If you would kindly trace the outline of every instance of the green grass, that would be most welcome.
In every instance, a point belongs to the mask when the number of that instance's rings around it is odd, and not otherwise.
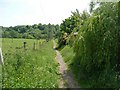
[[[59,49],[62,55],[65,62],[68,66],[68,69],[72,71],[75,77],[75,79],[78,83],[81,88],[93,88],[93,84],[94,86],[98,86],[99,88],[99,84],[101,84],[93,80],[89,80],[85,78],[84,74],[79,70],[81,70],[79,64],[79,58],[75,58],[75,53],[73,52],[73,48],[68,45],[65,46]],[[104,88],[104,85],[103,86]]]
[[[75,76],[75,79],[78,83],[80,87],[85,88],[90,88],[90,86],[89,82],[84,80],[80,80],[80,76],[81,76],[78,70],[79,70],[75,64],[74,66],[74,61],[75,53],[73,52],[73,48],[68,45],[65,46],[59,49],[62,55],[65,62],[68,66],[68,69],[72,71]]]
[[[43,40],[38,41],[30,39],[13,39],[13,42],[12,39],[5,39],[4,37],[3,44],[3,50],[4,62],[4,66],[2,67],[3,71],[2,76],[3,76],[2,81],[3,88],[21,88],[19,87],[26,88],[57,88],[58,86],[58,77],[59,79],[58,72],[58,65],[55,60],[55,52],[53,49],[53,43],[52,41],[46,42]],[[17,47],[22,47],[25,40],[27,43],[27,50],[24,50],[24,48],[19,48]],[[33,43],[36,42],[36,50],[33,50]],[[40,45],[39,43],[40,41]]]
[[[22,43],[26,42],[26,49],[32,50],[33,48],[34,42],[35,44],[37,49],[39,49],[39,46],[45,41],[43,40],[28,39],[17,39],[7,38],[3,38],[2,40],[2,44],[3,52],[5,53],[9,51],[10,49],[11,52],[16,50],[16,48],[21,48],[25,45]]]
[[[72,65],[73,58],[75,54],[74,55],[73,48],[67,45],[65,47],[60,50],[62,51],[60,51],[62,55],[65,62],[65,64],[66,62],[69,67],[71,63]]]
[[[0,90],[2,87],[2,65],[0,63]]]

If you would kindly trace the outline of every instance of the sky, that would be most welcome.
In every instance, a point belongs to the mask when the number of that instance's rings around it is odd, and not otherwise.
[[[75,11],[77,9],[82,13],[83,10],[89,10],[89,6],[90,0],[0,0],[0,26],[7,26],[5,27],[20,25],[31,25],[40,23],[45,24],[51,23],[52,24],[59,24],[63,22],[61,21],[67,18],[71,15],[71,11]]]

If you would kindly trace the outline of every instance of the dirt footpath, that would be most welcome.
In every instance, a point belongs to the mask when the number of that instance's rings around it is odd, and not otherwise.
[[[62,56],[59,51],[54,48],[56,48],[56,44],[54,40],[53,39],[54,46],[53,47],[56,52],[56,59],[59,64],[59,72],[61,75],[61,79],[59,81],[59,88],[80,88],[77,84],[73,77],[73,76],[72,72],[71,72],[67,70],[67,66],[62,57]]]

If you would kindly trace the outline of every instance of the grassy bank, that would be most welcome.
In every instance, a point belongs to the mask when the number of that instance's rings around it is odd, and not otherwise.
[[[60,50],[61,53],[65,62],[67,63],[69,70],[71,70],[75,76],[76,81],[77,81],[80,86],[80,87],[85,88],[92,88],[96,87],[101,88],[108,88],[105,86],[104,85],[105,81],[101,82],[100,81],[98,82],[92,79],[87,79],[84,74],[84,73],[81,72],[81,70],[79,62],[79,58],[76,58],[74,51],[73,53],[73,48],[68,45],[67,45],[62,48]],[[117,84],[117,80],[116,82],[112,81],[114,82],[112,83],[107,82],[109,83],[105,84],[110,86],[109,87],[112,87],[110,88],[115,89],[115,84],[117,86],[119,82]],[[104,74],[105,73],[101,74],[104,76],[110,76],[108,73]],[[110,77],[106,77],[108,78],[108,82],[109,81],[111,81],[113,77],[109,78]],[[103,79],[102,76],[101,77],[101,79]],[[96,79],[95,77],[94,79]],[[112,73],[111,74],[112,76]]]
[[[74,59],[75,53],[73,52],[73,48],[68,45],[66,45],[66,46],[60,49],[60,51],[62,55],[64,60],[68,66],[69,70],[71,70],[73,73],[75,77],[75,79],[78,83],[80,86],[81,87],[86,88],[90,88],[90,83],[88,81],[82,80],[79,78],[81,77],[80,72],[78,67],[78,63],[76,63],[74,62],[75,58]]]
[[[65,62],[66,64],[67,62],[68,68],[69,68],[73,61],[74,55],[75,55],[73,51],[73,48],[67,45],[65,47],[60,50],[62,51],[60,51],[62,55]]]
[[[56,64],[54,57],[55,59],[55,53],[53,49],[53,43],[52,41],[46,42],[43,41],[45,40],[35,41],[37,40],[28,39],[24,40],[26,39],[4,39],[3,42],[3,49],[4,63],[5,63],[3,67],[2,66],[3,76],[2,80],[3,82],[3,88],[21,88],[19,87],[26,88],[54,88],[58,87],[58,78],[59,78],[57,74],[58,69],[57,66],[58,68],[57,62]],[[24,50],[23,46],[23,42],[26,42],[26,49]],[[33,49],[35,43],[36,50]]]

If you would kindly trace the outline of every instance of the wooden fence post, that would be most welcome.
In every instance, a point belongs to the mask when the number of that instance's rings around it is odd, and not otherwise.
[[[0,47],[0,64],[4,64],[3,59],[2,51]]]
[[[35,41],[33,44],[33,50],[35,50]]]
[[[24,51],[26,48],[26,42],[24,42]]]
[[[39,49],[41,45],[40,41],[39,40]]]

